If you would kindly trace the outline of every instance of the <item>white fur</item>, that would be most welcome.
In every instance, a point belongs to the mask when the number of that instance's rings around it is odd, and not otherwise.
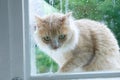
[[[42,42],[39,36],[38,30],[37,29],[34,33],[34,38],[36,42],[40,49],[44,51],[45,52],[57,62],[56,60],[60,61],[58,60],[64,61],[64,55],[67,55],[64,53],[66,53],[71,50],[75,48],[75,47],[78,43],[79,35],[79,30],[77,29],[77,25],[76,27],[73,20],[70,16],[69,20],[70,24],[69,25],[71,26],[69,26],[71,30],[72,31],[73,31],[74,40],[71,41],[73,42],[68,42],[67,44],[67,41],[59,48],[57,50],[53,50],[48,47],[49,46],[44,43],[43,44],[43,40]],[[57,65],[61,66],[66,62],[59,62],[59,64]]]

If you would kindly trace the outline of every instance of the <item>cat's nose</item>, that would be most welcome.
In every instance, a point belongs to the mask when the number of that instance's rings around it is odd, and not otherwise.
[[[53,46],[53,49],[58,49],[58,46]]]

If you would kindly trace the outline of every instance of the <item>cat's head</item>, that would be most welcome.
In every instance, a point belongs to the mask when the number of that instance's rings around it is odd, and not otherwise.
[[[50,50],[58,50],[62,48],[65,49],[67,47],[72,46],[74,45],[68,45],[71,44],[73,42],[74,38],[74,29],[71,28],[75,26],[72,26],[70,19],[71,13],[64,14],[60,14],[56,13],[54,14],[52,14],[41,18],[41,17],[36,16],[36,30],[35,34],[37,38],[37,42],[41,48],[44,47],[42,48],[46,48]]]

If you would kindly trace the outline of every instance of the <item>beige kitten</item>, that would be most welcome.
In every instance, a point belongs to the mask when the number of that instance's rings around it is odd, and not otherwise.
[[[40,49],[47,53],[59,66],[59,71],[62,72],[74,72],[87,71],[106,70],[115,70],[120,68],[120,58],[119,47],[117,41],[114,36],[112,32],[103,24],[92,20],[86,19],[75,20],[71,18],[71,13],[63,14],[57,13],[56,13],[43,17],[42,18],[37,16],[36,19],[36,24],[37,28],[34,35],[36,41]]]

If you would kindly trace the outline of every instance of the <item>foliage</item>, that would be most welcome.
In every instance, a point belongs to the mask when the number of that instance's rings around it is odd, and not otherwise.
[[[58,65],[48,56],[44,53],[45,52],[40,51],[38,47],[35,48],[36,53],[35,51],[36,55],[36,59],[37,73],[51,72],[49,71],[51,70],[52,72],[56,72],[58,68]]]
[[[103,22],[112,30],[116,37],[118,41],[118,42],[120,46],[120,0],[67,0],[69,1],[68,6],[68,11],[72,11],[73,12],[73,16],[77,19],[83,18],[87,18],[95,20],[102,22]],[[37,72],[48,72],[50,69],[51,63],[52,63],[50,59],[42,52],[37,49],[39,48],[36,48],[36,50],[37,68],[40,70]],[[62,11],[64,14],[66,10],[65,4],[66,6],[66,0],[53,0],[54,2],[53,7],[54,7],[60,11],[61,9],[60,3],[61,3],[60,1],[62,1],[62,7]],[[53,70],[56,71],[57,69],[57,64],[53,62],[54,63],[53,66],[54,67]],[[44,0],[48,3],[49,3],[49,0]]]

